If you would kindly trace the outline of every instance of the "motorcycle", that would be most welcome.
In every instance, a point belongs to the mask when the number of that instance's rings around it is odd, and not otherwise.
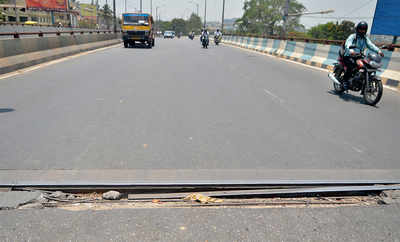
[[[202,44],[203,48],[206,48],[207,50],[209,43],[209,36],[207,35],[203,35],[202,38]]]
[[[189,36],[188,36],[190,40],[193,40],[194,38],[194,34],[189,34]]]
[[[383,87],[381,79],[376,75],[376,73],[382,65],[381,63],[382,57],[374,53],[370,53],[366,56],[362,53],[358,53],[354,56],[357,66],[353,72],[352,76],[349,80],[349,90],[361,93],[366,104],[374,106],[379,102],[383,94]],[[328,77],[333,81],[333,85],[334,89],[337,94],[342,94],[345,90],[343,86],[343,78],[344,74],[348,67],[344,63],[344,49],[342,48],[339,52],[338,63],[335,63],[334,67],[333,72],[328,74]],[[350,49],[355,49],[357,46],[351,46]]]
[[[215,45],[219,45],[220,41],[221,43],[222,36],[215,35],[214,38]]]

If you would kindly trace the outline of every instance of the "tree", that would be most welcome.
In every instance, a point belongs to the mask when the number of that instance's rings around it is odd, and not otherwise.
[[[0,12],[0,21],[5,21],[5,16],[2,12],[1,10]],[[0,4],[5,4],[9,1],[6,0],[0,0]]]
[[[177,33],[183,32],[181,33],[187,33],[186,26],[186,21],[184,19],[180,18],[176,18],[171,21],[172,29],[173,30]]]
[[[245,2],[243,10],[245,11],[242,17],[236,21],[238,25],[240,32],[254,33],[261,34],[270,34],[268,35],[280,34],[283,29],[283,20],[285,4],[286,0],[250,0]],[[291,0],[289,7],[289,13],[298,13],[303,12],[306,8],[300,3],[296,0]],[[292,31],[301,25],[299,23],[300,15],[295,17],[290,17],[287,22],[288,31]]]
[[[108,4],[105,4],[101,10],[101,14],[105,21],[107,29],[111,28],[110,27],[112,17],[113,13],[113,12]]]
[[[187,22],[187,30],[190,31],[194,31],[199,33],[202,27],[202,23],[201,18],[197,15],[193,13],[192,14]]]
[[[165,32],[163,31],[172,30],[172,23],[169,21],[159,21],[158,23],[159,25],[160,31]]]
[[[355,24],[353,22],[349,21],[341,21],[343,22],[339,24],[338,22],[334,23],[335,22],[329,22],[325,24],[320,24],[311,28],[308,32],[309,35],[314,38],[322,39],[339,40],[343,40],[347,38],[348,36],[354,32],[354,28]]]

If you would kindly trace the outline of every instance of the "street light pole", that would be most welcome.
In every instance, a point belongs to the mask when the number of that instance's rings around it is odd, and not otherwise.
[[[114,27],[114,33],[118,32],[117,31],[117,27],[116,16],[116,7],[115,0],[113,0],[113,20],[114,24],[113,29]]]
[[[127,11],[127,0],[125,0],[125,14]]]
[[[286,37],[287,27],[287,23],[289,8],[290,0],[286,0],[284,11],[283,22],[284,20],[283,27],[283,34],[282,32],[283,37]]]
[[[207,0],[205,0],[205,5],[204,20],[204,30],[206,28],[206,24],[207,10]]]
[[[151,7],[150,5],[151,11],[150,12],[152,16],[153,14],[153,0],[150,0],[150,3]]]
[[[196,11],[197,9],[196,13],[198,17],[199,15],[199,3],[192,1],[190,1],[188,2],[196,5]]]
[[[140,12],[141,14],[143,10],[142,5],[142,0],[140,0]]]
[[[222,16],[221,31],[222,34],[224,31],[224,19],[225,5],[225,0],[223,0],[223,3]]]

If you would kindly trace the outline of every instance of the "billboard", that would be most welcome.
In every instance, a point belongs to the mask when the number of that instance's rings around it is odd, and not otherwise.
[[[400,36],[400,24],[399,26],[400,18],[400,0],[378,0],[377,3],[374,17],[371,32],[371,34],[378,35],[383,35]]]
[[[26,0],[26,7],[30,9],[35,9],[54,10],[60,10],[64,11],[67,10],[67,5],[66,0]]]
[[[96,20],[97,14],[97,9],[96,5],[86,4],[80,4],[80,12],[81,16],[85,19],[89,19]]]

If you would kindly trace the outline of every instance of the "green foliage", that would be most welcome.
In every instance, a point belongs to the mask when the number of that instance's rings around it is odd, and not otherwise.
[[[188,32],[186,30],[186,21],[184,19],[178,18],[180,19],[176,18],[171,21],[172,30],[176,32],[177,33],[184,33]]]
[[[339,24],[338,22],[334,23],[335,22],[329,22],[325,24],[320,24],[311,28],[308,32],[308,35],[312,37],[313,38],[323,39],[338,40],[343,40],[347,38],[350,34],[354,33],[354,28],[355,24],[353,22],[349,21],[344,21]]]
[[[202,27],[202,23],[201,18],[197,15],[193,13],[190,17],[188,21],[187,22],[187,31],[196,31],[194,32],[200,33],[200,31]]]
[[[108,29],[109,29],[111,25],[112,21],[113,12],[108,4],[105,4],[101,9],[100,13],[105,20],[107,30]]]
[[[1,10],[0,12],[0,21],[5,21],[5,16],[2,12]],[[0,4],[4,4],[8,2],[7,0],[0,0]]]
[[[172,21],[160,21],[156,24],[158,29],[163,32],[169,30],[175,31],[177,33],[183,32],[181,33],[186,34],[187,34],[191,31],[193,31],[200,32],[201,26],[202,28],[202,23],[200,17],[195,14],[192,14],[190,18],[187,21],[183,19],[179,18],[172,19]]]
[[[239,32],[245,33],[262,34],[276,35],[281,33],[283,29],[283,18],[284,14],[285,0],[250,0],[245,2],[244,7],[244,13],[242,17],[236,21],[239,28]],[[300,3],[296,0],[291,0],[289,7],[289,13],[299,13],[305,11],[305,7]],[[299,22],[300,17],[296,16],[297,17],[289,17],[287,23],[288,31],[292,31],[301,26]]]

